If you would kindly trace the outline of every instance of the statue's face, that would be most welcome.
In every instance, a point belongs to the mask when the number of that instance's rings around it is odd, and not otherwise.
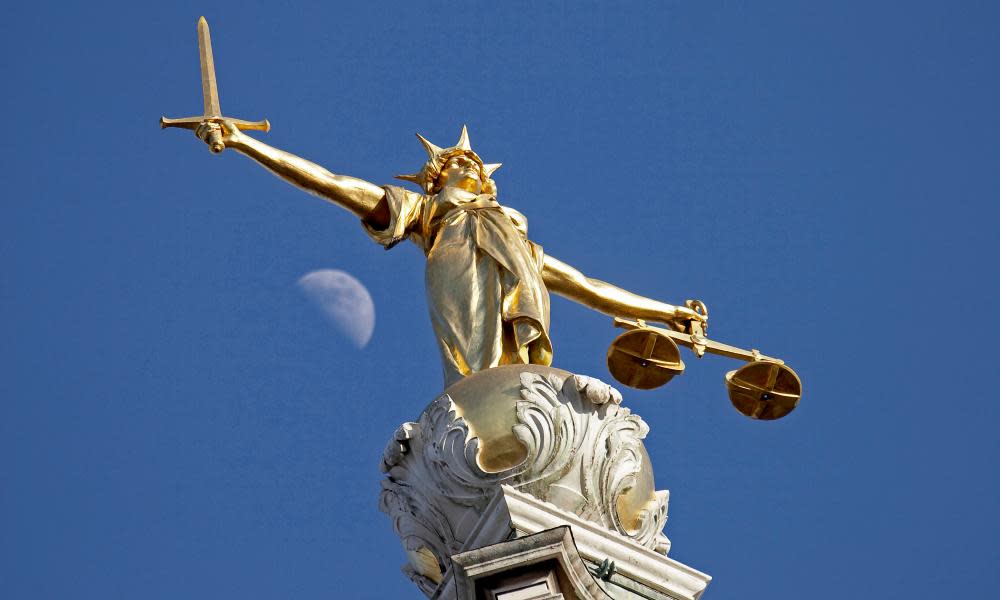
[[[470,157],[463,155],[450,157],[443,167],[438,182],[441,187],[457,187],[473,193],[480,193],[482,189],[481,171],[478,164]]]

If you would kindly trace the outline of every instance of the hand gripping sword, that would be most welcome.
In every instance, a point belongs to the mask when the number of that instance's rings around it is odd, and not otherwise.
[[[215,123],[220,124],[224,121],[232,122],[239,130],[256,130],[268,132],[270,128],[270,123],[266,120],[254,122],[224,117],[221,112],[216,79],[209,27],[206,20],[203,16],[199,18],[197,26],[204,105],[204,115],[175,119],[160,117],[160,128],[177,127],[192,130],[197,129],[202,123]],[[210,132],[207,140],[210,150],[214,153],[219,153],[226,147],[222,141],[223,133],[220,129]]]

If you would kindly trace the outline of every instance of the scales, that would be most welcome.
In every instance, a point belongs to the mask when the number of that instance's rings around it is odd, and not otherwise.
[[[699,358],[706,352],[748,361],[745,365],[724,375],[730,401],[740,413],[757,420],[774,420],[785,416],[797,406],[802,394],[801,382],[796,373],[781,360],[763,355],[757,350],[746,350],[706,339],[703,322],[692,321],[690,332],[681,332],[648,325],[642,320],[615,318],[614,325],[628,330],[617,337],[610,346],[607,357],[609,372],[622,384],[639,389],[652,389],[662,386],[685,370],[678,344],[689,347]],[[686,306],[707,317],[707,308],[701,301],[688,301]]]

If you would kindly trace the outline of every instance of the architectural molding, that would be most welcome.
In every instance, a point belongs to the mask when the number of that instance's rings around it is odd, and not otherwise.
[[[563,597],[579,600],[612,600],[598,584],[579,555],[573,540],[573,535],[569,526],[560,526],[555,528],[512,540],[456,554],[452,557],[454,589],[456,600],[475,600],[478,592],[484,591],[480,583],[488,577],[526,570],[541,564],[554,564],[558,577],[570,589],[560,590]]]
[[[564,525],[571,526],[576,547],[583,559],[598,565],[606,559],[614,561],[616,574],[672,596],[681,600],[698,600],[711,580],[710,576],[639,544],[623,536],[616,535],[581,518],[515,489],[510,486],[502,486],[502,496],[493,505],[495,513],[484,515],[483,520],[502,520],[506,514],[508,526],[515,536],[522,536]]]

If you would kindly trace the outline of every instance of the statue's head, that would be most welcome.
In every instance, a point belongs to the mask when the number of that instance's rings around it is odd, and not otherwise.
[[[419,134],[417,135],[428,154],[428,159],[420,171],[414,174],[397,176],[398,179],[413,182],[421,186],[426,193],[435,193],[447,186],[455,186],[477,193],[496,194],[496,186],[491,177],[492,173],[502,165],[500,163],[485,164],[471,148],[467,128],[463,126],[459,141],[455,146],[448,148],[438,147]]]

